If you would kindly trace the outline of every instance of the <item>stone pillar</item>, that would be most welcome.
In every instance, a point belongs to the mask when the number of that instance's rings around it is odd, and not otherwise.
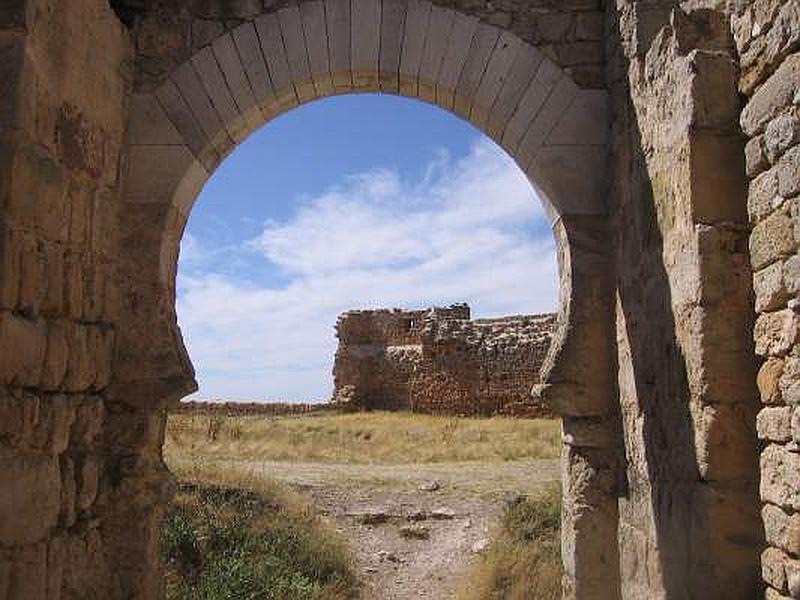
[[[754,361],[749,333],[753,321],[747,250],[741,135],[737,125],[739,102],[735,87],[736,73],[726,15],[706,10],[684,13],[667,2],[648,5],[617,0],[616,25],[621,47],[609,46],[615,115],[612,199],[618,284],[617,323],[620,404],[626,449],[628,491],[620,502],[620,555],[624,598],[752,598],[758,596],[757,555],[762,535],[757,516]]]
[[[618,514],[617,499],[622,484],[621,449],[614,376],[614,316],[613,267],[607,218],[601,215],[562,216],[553,226],[557,243],[560,277],[560,311],[552,345],[541,371],[542,385],[534,386],[534,392],[562,418],[562,556],[564,567],[563,595],[565,599],[588,600],[613,600],[620,597],[619,565],[617,535]]]

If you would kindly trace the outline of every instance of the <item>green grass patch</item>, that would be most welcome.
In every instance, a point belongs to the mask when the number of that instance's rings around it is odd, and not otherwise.
[[[358,590],[350,556],[343,541],[319,519],[310,507],[277,490],[254,492],[214,486],[183,484],[168,511],[162,530],[162,554],[166,570],[167,600],[327,600],[355,598]]]
[[[560,489],[554,486],[534,497],[519,499],[508,506],[503,518],[501,529],[486,551],[477,558],[458,596],[458,600],[559,600],[561,596],[561,584],[562,572],[560,554]]]

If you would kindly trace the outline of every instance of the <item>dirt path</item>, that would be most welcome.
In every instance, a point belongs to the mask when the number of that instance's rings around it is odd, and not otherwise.
[[[309,496],[320,511],[328,517],[350,542],[364,586],[364,600],[401,600],[422,598],[445,600],[451,597],[471,559],[485,546],[506,502],[522,494],[534,492],[543,485],[559,480],[558,460],[526,460],[500,463],[456,463],[413,465],[353,465],[309,463],[224,461],[225,469],[245,470],[254,475],[281,481]]]

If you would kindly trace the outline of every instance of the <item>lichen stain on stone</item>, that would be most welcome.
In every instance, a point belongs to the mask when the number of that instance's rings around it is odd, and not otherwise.
[[[56,125],[55,137],[62,159],[67,167],[84,171],[94,178],[99,178],[106,164],[106,159],[110,142],[108,134],[100,128],[94,127],[87,121],[77,107],[66,102],[61,107]]]

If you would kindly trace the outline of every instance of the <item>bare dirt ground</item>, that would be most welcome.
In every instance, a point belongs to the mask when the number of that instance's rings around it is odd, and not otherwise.
[[[363,587],[363,600],[395,600],[424,598],[442,600],[452,598],[468,565],[488,543],[507,503],[521,495],[532,494],[559,479],[558,454],[561,433],[555,420],[471,419],[402,413],[357,413],[262,419],[246,415],[217,417],[201,414],[170,415],[165,453],[170,469],[185,480],[209,481],[236,487],[256,487],[276,480],[304,494],[349,541]]]
[[[350,542],[364,586],[364,600],[400,600],[422,598],[445,600],[452,597],[469,562],[485,547],[506,503],[522,494],[528,494],[559,479],[558,461],[549,459],[488,463],[449,463],[414,465],[351,465],[312,463],[263,462],[248,464],[250,472],[283,482],[304,493]]]

